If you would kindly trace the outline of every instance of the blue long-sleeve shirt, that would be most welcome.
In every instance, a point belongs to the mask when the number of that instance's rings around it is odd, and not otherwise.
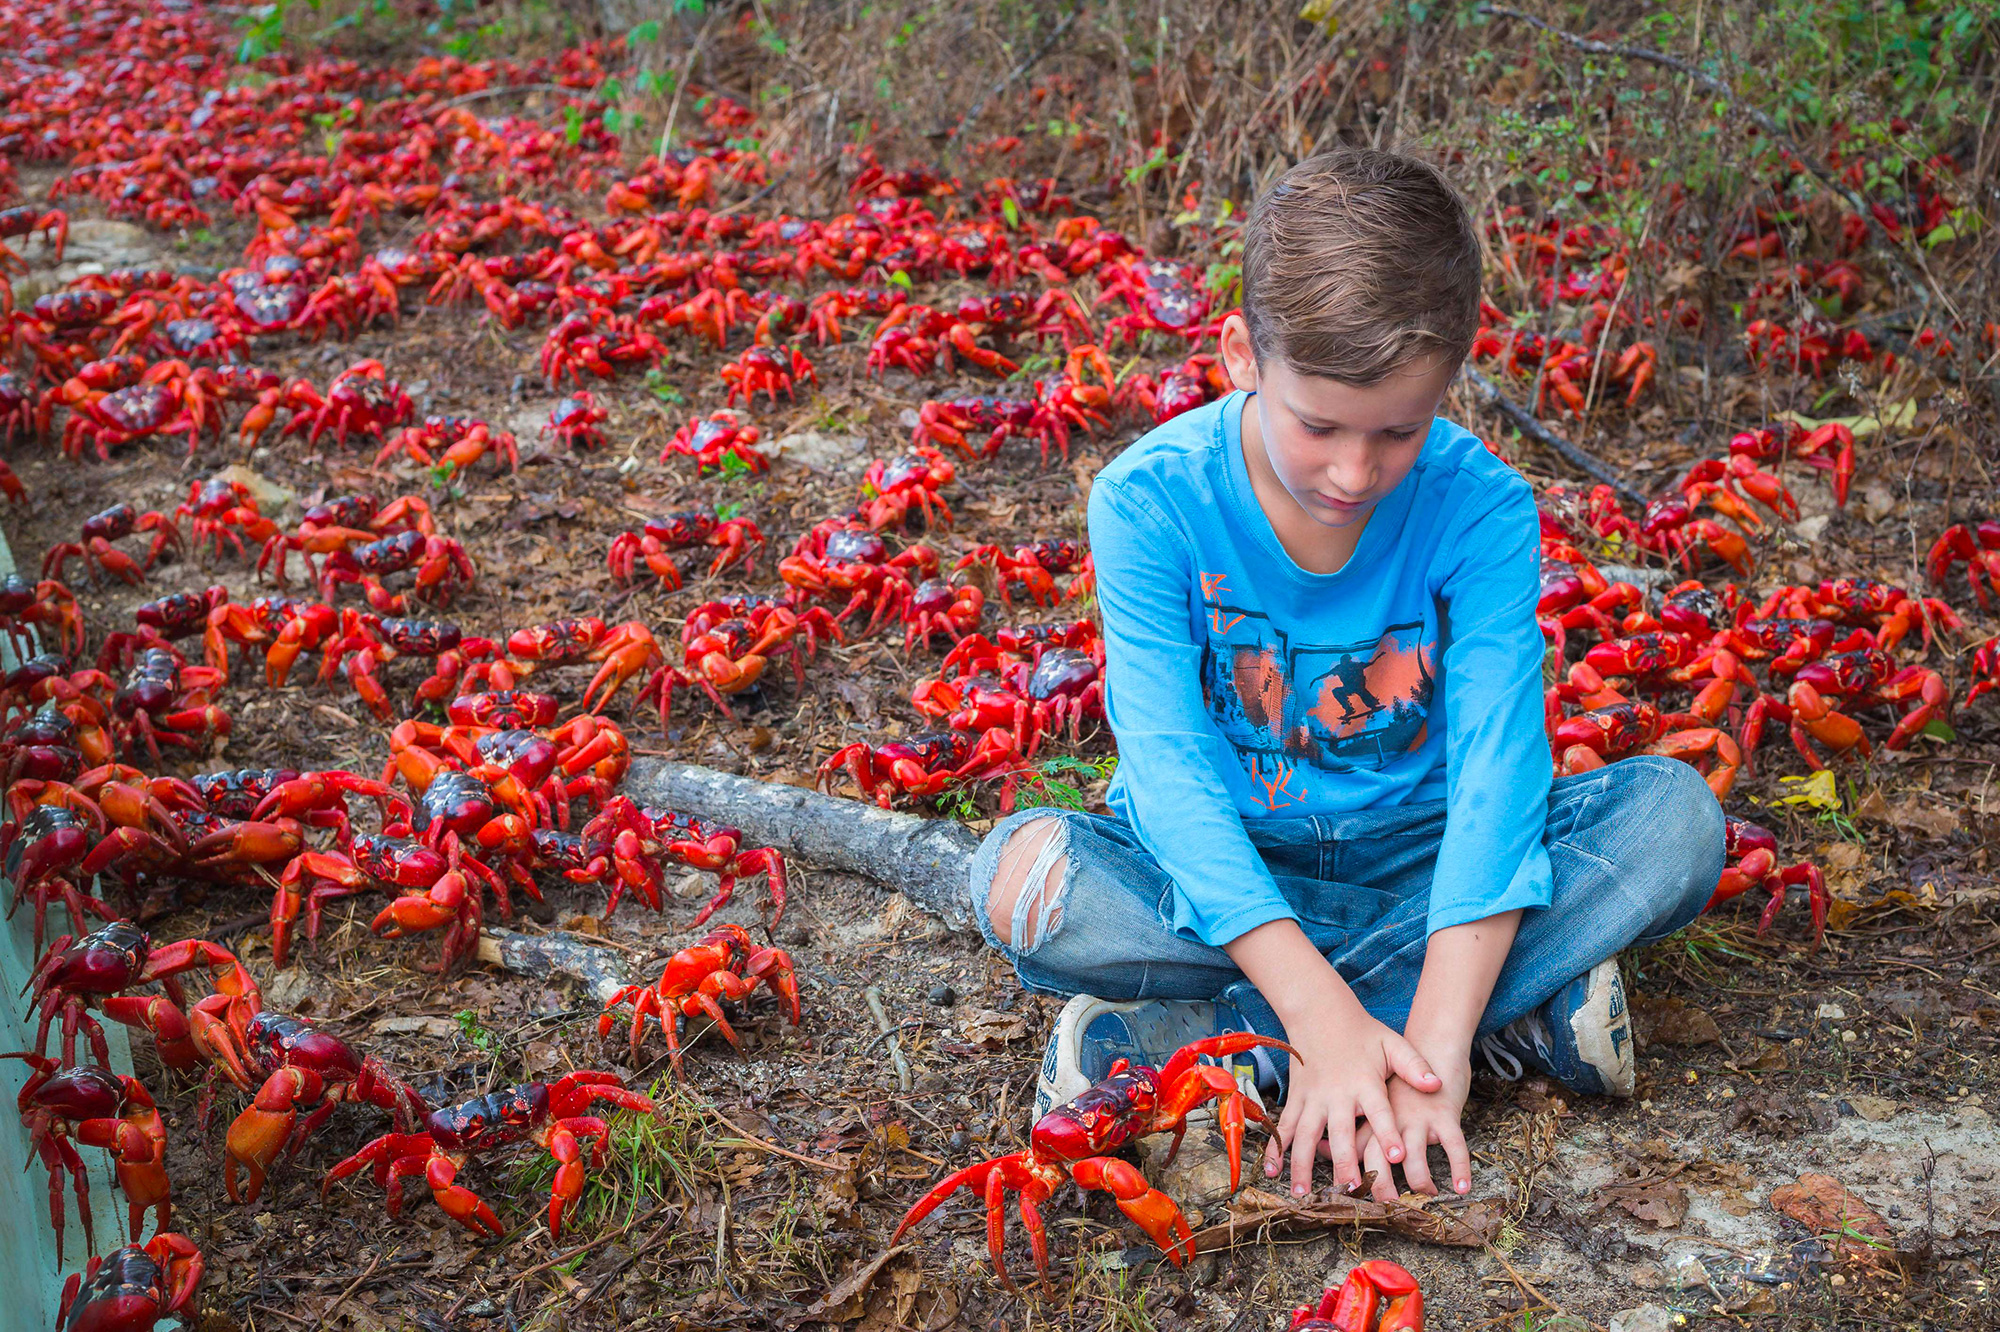
[[[1353,811],[1442,798],[1448,803],[1428,914],[1430,931],[1551,900],[1551,871],[1542,839],[1551,771],[1543,728],[1537,515],[1530,485],[1460,426],[1437,419],[1409,476],[1375,507],[1346,566],[1332,575],[1305,571],[1285,552],[1255,496],[1242,452],[1239,422],[1248,395],[1237,393],[1150,431],[1095,478],[1087,511],[1107,653],[1107,709],[1121,757],[1108,799],[1174,880],[1176,932],[1218,946],[1272,919],[1296,918],[1245,831],[1245,820]]]

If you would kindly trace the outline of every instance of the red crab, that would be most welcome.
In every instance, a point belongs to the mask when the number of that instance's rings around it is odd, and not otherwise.
[[[911,508],[920,509],[927,528],[950,527],[955,518],[940,492],[955,480],[956,467],[935,448],[920,444],[910,453],[893,460],[874,459],[862,481],[862,515],[870,531],[905,527]]]
[[[835,775],[844,769],[866,795],[886,810],[899,793],[920,799],[935,796],[955,785],[1009,776],[1028,767],[1009,731],[997,727],[981,732],[976,742],[963,730],[927,731],[875,744],[857,742],[837,750],[820,765],[816,775],[818,786],[828,790]]]
[[[663,589],[674,590],[681,586],[681,573],[668,552],[702,543],[718,551],[706,574],[711,578],[740,559],[747,573],[754,573],[757,550],[765,546],[767,540],[754,523],[744,518],[720,522],[705,512],[687,511],[645,521],[642,533],[625,532],[613,539],[608,554],[608,566],[615,580],[621,584],[630,582],[640,561],[658,578]]]
[[[822,608],[810,608],[802,614],[782,605],[763,603],[750,607],[742,618],[714,619],[709,614],[723,603],[709,603],[691,616],[683,631],[684,659],[681,669],[663,665],[645,685],[641,696],[657,698],[663,728],[669,723],[673,690],[694,686],[701,688],[724,716],[737,720],[725,697],[740,694],[758,685],[772,658],[790,657],[798,684],[803,689],[805,660],[811,656],[821,635],[841,641],[840,627]],[[807,638],[803,650],[796,640],[802,630]]]
[[[59,1264],[65,1221],[60,1178],[65,1170],[70,1176],[89,1248],[95,1245],[84,1163],[69,1139],[112,1152],[117,1180],[128,1201],[130,1236],[139,1238],[146,1210],[153,1209],[159,1230],[170,1225],[170,1187],[164,1164],[166,1135],[164,1123],[151,1096],[137,1079],[92,1066],[66,1067],[36,1054],[15,1052],[0,1057],[22,1059],[34,1070],[16,1099],[31,1155],[39,1155],[49,1175],[49,1211],[56,1238]]]
[[[399,452],[426,468],[445,468],[446,477],[454,476],[470,467],[491,450],[507,462],[512,473],[519,470],[518,442],[510,432],[495,430],[485,422],[456,417],[430,416],[419,426],[405,427],[386,444],[374,461],[378,469]]]
[[[1149,375],[1133,375],[1120,390],[1118,396],[1121,402],[1130,401],[1150,415],[1157,425],[1230,393],[1234,384],[1216,356],[1204,353],[1192,357],[1167,371],[1156,381]]]
[[[64,565],[71,556],[83,559],[94,580],[98,569],[136,586],[145,583],[144,574],[169,546],[182,550],[185,545],[175,521],[155,511],[138,511],[123,501],[86,518],[80,531],[81,543],[57,543],[44,555],[43,578],[59,579]],[[110,544],[127,536],[148,531],[154,534],[144,561],[136,561]]]
[[[428,502],[418,496],[402,496],[381,507],[372,495],[360,494],[333,498],[308,508],[295,532],[267,537],[255,570],[261,577],[269,566],[274,580],[281,588],[287,585],[289,552],[300,551],[310,577],[317,582],[320,574],[313,557],[372,541],[387,533],[408,530],[431,536],[436,529]]]
[[[2000,521],[1986,520],[1975,524],[1959,523],[1947,528],[1932,545],[1927,553],[1926,566],[1931,581],[1941,586],[1948,581],[1953,566],[1961,562],[1965,563],[1967,580],[1982,610],[1991,609],[1990,591],[2000,593]]]
[[[779,565],[779,574],[798,597],[819,596],[831,600],[847,594],[850,599],[834,617],[841,624],[863,608],[871,608],[866,632],[872,632],[891,616],[901,614],[915,591],[909,577],[929,578],[937,573],[936,554],[926,546],[912,546],[892,557],[881,537],[860,524],[837,519],[815,527]]]
[[[1110,321],[1106,331],[1130,343],[1146,332],[1159,332],[1181,337],[1195,344],[1208,335],[1207,317],[1210,304],[1196,272],[1188,266],[1171,260],[1134,258],[1110,264],[1098,271],[1102,290],[1096,305],[1122,298],[1129,312]]]
[[[1770,894],[1757,926],[1759,935],[1767,932],[1785,902],[1788,888],[1803,886],[1807,889],[1816,945],[1822,937],[1831,901],[1820,868],[1807,861],[1780,868],[1777,861],[1777,840],[1768,829],[1734,816],[1725,816],[1725,843],[1728,859],[1717,886],[1703,909],[1705,913],[1755,887]]]
[[[287,427],[287,433],[305,434],[312,444],[331,428],[340,444],[344,445],[350,432],[367,434],[381,440],[385,428],[406,423],[414,413],[414,405],[398,383],[388,379],[384,365],[373,359],[358,362],[335,377],[323,398],[303,380],[292,386],[291,401],[301,409]]]
[[[1115,382],[1110,364],[1100,348],[1085,343],[1071,350],[1061,375],[1051,380],[1035,381],[1035,412],[1030,428],[1040,445],[1041,461],[1046,464],[1049,444],[1053,439],[1066,463],[1069,458],[1069,442],[1072,427],[1088,432],[1093,426],[1108,427],[1109,419],[1102,413],[1112,404]],[[1085,370],[1094,371],[1100,383],[1086,383]]]
[[[320,683],[329,683],[342,668],[358,694],[380,720],[392,720],[393,709],[379,674],[381,667],[401,656],[428,658],[434,662],[433,674],[419,684],[412,699],[413,711],[430,702],[445,702],[462,692],[460,686],[475,663],[492,663],[501,656],[497,644],[485,638],[465,638],[456,623],[382,617],[349,609],[342,612],[340,630],[327,640],[318,677]]]
[[[588,313],[580,311],[565,316],[552,327],[544,343],[540,358],[544,375],[551,385],[559,384],[565,376],[580,384],[586,371],[602,380],[614,378],[618,365],[657,361],[666,354],[666,347],[628,316],[615,315],[594,306]]]
[[[247,557],[244,537],[261,544],[279,534],[275,524],[261,515],[257,501],[249,488],[240,482],[217,476],[190,483],[188,497],[175,511],[174,520],[190,519],[193,546],[199,549],[204,540],[211,542],[214,556],[221,557],[226,542],[233,544],[238,557]]]
[[[774,947],[757,947],[743,926],[728,924],[715,926],[699,943],[676,952],[665,964],[658,981],[647,985],[629,985],[614,993],[597,1021],[600,1038],[608,1038],[618,1020],[617,1009],[630,1002],[629,1061],[636,1068],[640,1063],[640,1049],[649,1019],[661,1029],[675,1074],[683,1073],[678,1029],[680,1016],[708,1015],[731,1045],[741,1049],[741,1043],[720,1006],[719,1000],[745,1001],[761,982],[787,1005],[790,1023],[796,1027],[801,1020],[800,997],[790,954]]]
[[[1051,538],[1038,540],[1015,548],[1010,555],[997,545],[982,545],[963,556],[953,567],[955,572],[982,565],[991,567],[997,572],[1002,603],[1011,607],[1010,592],[1014,587],[1024,587],[1038,606],[1053,605],[1059,600],[1080,595],[1074,584],[1067,594],[1059,594],[1052,576],[1079,570],[1089,561],[1088,551],[1075,541]]]
[[[409,596],[447,606],[461,586],[468,589],[476,583],[476,570],[464,548],[456,539],[404,530],[361,545],[341,547],[328,553],[319,575],[320,597],[330,604],[336,600],[338,587],[347,583],[359,583],[371,608],[381,614],[402,615],[409,607],[406,594],[390,592],[380,579],[392,574],[415,569],[415,580]]]
[[[1964,703],[1968,707],[1985,693],[2000,690],[2000,638],[1995,638],[1978,647],[1972,654],[1971,661],[1972,683]]]
[[[792,348],[789,359],[770,347],[752,346],[744,351],[737,360],[723,365],[720,372],[722,379],[729,385],[726,401],[732,404],[740,395],[749,403],[759,391],[765,393],[774,406],[777,393],[782,390],[789,401],[794,398],[794,385],[801,380],[809,380],[817,387],[819,382],[814,367],[801,351]]]
[[[664,463],[674,454],[696,459],[698,476],[706,474],[710,469],[729,470],[730,460],[753,475],[768,470],[769,462],[754,446],[762,433],[753,425],[743,425],[735,411],[719,409],[704,418],[696,418],[684,424],[661,451],[659,462]]]
[[[302,1018],[260,1010],[239,1031],[225,1028],[231,1044],[214,1052],[215,1063],[245,1092],[255,1087],[254,1101],[233,1120],[226,1137],[224,1184],[231,1202],[255,1202],[268,1171],[281,1150],[293,1156],[341,1103],[366,1102],[393,1113],[398,1131],[408,1131],[429,1112],[422,1099],[371,1055],[363,1057],[347,1043]],[[244,1185],[239,1191],[238,1166],[247,1171]],[[310,1111],[301,1121],[300,1109]]]
[[[1423,1295],[1415,1278],[1398,1264],[1385,1260],[1370,1260],[1355,1264],[1339,1287],[1327,1287],[1316,1305],[1295,1307],[1288,1332],[1424,1332]]]
[[[1177,1155],[1190,1111],[1212,1100],[1218,1102],[1217,1122],[1224,1137],[1233,1190],[1239,1183],[1242,1135],[1246,1121],[1269,1123],[1261,1108],[1242,1094],[1228,1068],[1197,1062],[1202,1057],[1226,1056],[1260,1047],[1297,1053],[1282,1041],[1253,1034],[1231,1034],[1199,1040],[1182,1047],[1159,1070],[1118,1059],[1104,1079],[1040,1118],[1031,1130],[1029,1149],[971,1165],[945,1177],[906,1212],[890,1242],[894,1243],[961,1187],[985,1196],[989,1252],[1002,1285],[1014,1289],[1004,1261],[1003,1203],[1008,1190],[1020,1193],[1020,1208],[1039,1272],[1048,1281],[1047,1244],[1039,1209],[1067,1179],[1082,1189],[1104,1189],[1177,1266],[1192,1256],[1191,1233],[1177,1205],[1152,1187],[1134,1165],[1108,1154],[1147,1134],[1170,1131],[1176,1135],[1167,1160]]]
[[[645,1096],[625,1088],[616,1072],[577,1071],[550,1083],[530,1082],[495,1091],[463,1103],[429,1112],[424,1130],[413,1134],[392,1133],[376,1139],[330,1169],[321,1189],[372,1164],[376,1182],[386,1188],[389,1217],[400,1216],[404,1177],[421,1174],[442,1211],[478,1235],[497,1238],[506,1233],[491,1209],[476,1193],[454,1182],[468,1157],[526,1139],[543,1148],[558,1162],[546,1217],[552,1243],[560,1239],[563,1214],[582,1194],[586,1168],[584,1141],[590,1141],[589,1165],[601,1165],[609,1146],[609,1128],[604,1120],[588,1113],[596,1101],[608,1101],[617,1107],[651,1115],[654,1104]]]
[[[57,649],[64,654],[83,651],[85,635],[83,618],[73,592],[58,580],[46,579],[36,582],[11,572],[0,580],[0,630],[4,630],[14,647],[17,661],[34,655],[36,643],[30,626],[52,631]]]
[[[245,967],[230,952],[208,941],[186,940],[155,948],[143,931],[128,921],[114,921],[81,939],[65,934],[51,943],[29,981],[40,1016],[32,1053],[41,1054],[58,1013],[62,1022],[62,1064],[75,1065],[76,1034],[83,1031],[100,1066],[110,1062],[101,1026],[89,1011],[92,1006],[116,1021],[153,1032],[163,1063],[176,1070],[192,1070],[200,1063],[192,1033],[201,1026],[224,1020],[234,1011],[252,1015],[261,1005],[258,988]],[[189,1010],[179,975],[198,968],[207,968],[215,992]],[[157,980],[165,997],[128,995],[121,992]]]
[[[969,585],[954,585],[940,578],[926,580],[916,586],[904,610],[906,653],[920,640],[929,648],[932,636],[942,631],[955,644],[978,630],[983,615],[985,599],[979,588]]]
[[[766,928],[774,930],[782,917],[786,900],[786,877],[783,856],[773,848],[741,849],[742,832],[733,828],[711,824],[679,811],[640,807],[628,797],[618,795],[582,830],[586,845],[608,845],[611,865],[617,876],[602,917],[609,918],[627,887],[656,911],[661,910],[664,873],[662,855],[692,868],[715,871],[719,877],[718,890],[692,921],[696,928],[731,900],[738,878],[765,872],[772,911]]]
[[[205,1270],[204,1260],[197,1246],[183,1234],[161,1231],[143,1245],[129,1244],[101,1257],[92,1256],[84,1272],[72,1274],[65,1284],[57,1316],[59,1332],[150,1332],[158,1320],[189,1312]]]
[[[1835,699],[1854,709],[1890,704],[1908,709],[1884,744],[1894,751],[1905,747],[1933,720],[1947,717],[1951,698],[1940,674],[1924,666],[1900,667],[1885,650],[1867,648],[1834,653],[1798,668],[1786,705],[1760,698],[1745,725],[1746,738],[1761,733],[1761,718],[1766,712],[1780,720],[1792,720],[1795,745],[1813,769],[1822,766],[1804,738],[1806,732],[1839,753],[1858,746],[1866,755],[1871,749],[1856,724],[1831,708]]]
[[[428,891],[449,875],[477,874],[486,867],[465,868],[471,862],[460,853],[458,866],[448,850],[439,850],[409,836],[359,835],[345,838],[338,852],[304,851],[287,866],[274,893],[271,912],[271,928],[274,965],[284,966],[299,915],[305,915],[307,939],[316,940],[325,903],[365,891]]]
[[[941,401],[929,400],[922,404],[912,439],[913,446],[934,439],[955,449],[966,459],[989,459],[997,455],[1004,441],[1011,435],[1026,435],[1034,428],[1040,411],[1038,400],[990,396],[970,396]],[[991,430],[984,444],[975,450],[969,440],[969,432]]]
[[[229,715],[211,703],[212,691],[223,682],[221,672],[208,667],[187,666],[172,649],[155,647],[143,650],[112,702],[118,724],[115,729],[128,755],[142,740],[156,766],[162,762],[159,746],[163,743],[189,749],[200,749],[211,735],[226,735],[232,727]]]
[[[543,434],[553,436],[556,441],[572,449],[592,449],[605,447],[607,440],[597,427],[608,418],[608,414],[588,391],[581,390],[558,401],[551,411],[549,421],[543,428]]]

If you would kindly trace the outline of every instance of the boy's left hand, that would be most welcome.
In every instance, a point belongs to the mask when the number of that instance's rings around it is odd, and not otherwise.
[[[1401,1164],[1410,1189],[1435,1196],[1440,1188],[1432,1179],[1425,1145],[1435,1143],[1444,1147],[1450,1166],[1452,1189],[1461,1195],[1470,1192],[1470,1159],[1460,1121],[1470,1087],[1470,1059],[1462,1058],[1433,1058],[1432,1065],[1444,1084],[1438,1092],[1422,1093],[1400,1079],[1391,1079],[1387,1089],[1390,1104],[1408,1151]],[[1371,1196],[1379,1202],[1392,1202],[1399,1194],[1392,1177],[1392,1167],[1365,1121],[1357,1127],[1356,1144],[1363,1172],[1374,1172]]]

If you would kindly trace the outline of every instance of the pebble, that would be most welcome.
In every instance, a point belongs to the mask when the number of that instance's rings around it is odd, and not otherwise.
[[[957,996],[953,988],[947,984],[941,983],[932,987],[928,994],[928,1000],[933,1005],[941,1007],[949,1007],[956,1002]]]
[[[463,1315],[473,1318],[495,1318],[500,1316],[502,1308],[491,1298],[481,1298],[466,1305],[462,1311]]]

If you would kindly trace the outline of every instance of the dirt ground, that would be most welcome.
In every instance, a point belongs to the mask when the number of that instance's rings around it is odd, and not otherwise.
[[[325,1168],[386,1128],[382,1114],[343,1109],[251,1207],[223,1196],[216,1127],[202,1132],[192,1085],[164,1094],[177,1222],[209,1255],[202,1332],[304,1328],[530,1329],[848,1327],[863,1329],[1266,1329],[1363,1258],[1394,1258],[1422,1280],[1433,1328],[1971,1328],[2000,1325],[1994,1238],[2000,1235],[2000,892],[1990,859],[2000,833],[2000,713],[1989,703],[1953,716],[1954,737],[1843,766],[1835,810],[1796,800],[1804,765],[1787,747],[1768,743],[1735,801],[1827,871],[1836,906],[1819,946],[1796,900],[1761,937],[1747,897],[1627,961],[1642,1045],[1638,1099],[1604,1103],[1478,1075],[1468,1115],[1476,1166],[1471,1212],[1493,1222],[1485,1244],[1440,1246],[1374,1227],[1263,1231],[1176,1270],[1101,1198],[1061,1192],[1049,1209],[1055,1289],[1009,1294],[992,1279],[980,1207],[962,1197],[883,1260],[900,1214],[939,1175],[1024,1143],[1037,1063],[1056,1004],[1026,992],[975,935],[949,930],[885,886],[798,865],[778,943],[796,959],[806,1016],[794,1030],[761,998],[738,1025],[745,1051],[702,1036],[676,1081],[655,1038],[627,1080],[656,1098],[657,1115],[619,1119],[611,1155],[557,1249],[539,1222],[553,1167],[527,1150],[475,1162],[466,1172],[509,1231],[477,1243],[416,1192],[397,1222],[365,1174],[319,1193]],[[518,474],[483,463],[445,488],[405,461],[372,468],[372,448],[269,443],[244,455],[152,442],[82,466],[35,447],[11,458],[33,499],[0,515],[23,569],[114,499],[170,513],[195,481],[232,462],[270,488],[266,513],[289,525],[303,506],[346,492],[424,493],[479,565],[478,585],[449,611],[468,633],[492,635],[571,615],[670,625],[719,591],[780,591],[775,558],[816,521],[851,504],[868,460],[900,451],[923,397],[989,390],[991,382],[864,375],[865,337],[813,353],[823,387],[754,415],[777,462],[767,477],[705,477],[653,459],[678,425],[723,403],[714,357],[677,344],[650,385],[631,375],[595,390],[611,410],[609,451],[579,455],[538,442],[555,394],[534,371],[540,328],[509,332],[461,312],[414,306],[400,328],[317,345],[282,338],[256,348],[258,363],[321,383],[347,364],[379,356],[426,414],[477,415],[520,436]],[[372,897],[335,903],[318,942],[273,971],[263,896],[246,891],[181,887],[147,905],[155,940],[203,937],[235,950],[263,979],[265,1001],[322,1023],[400,1071],[432,1105],[622,1057],[595,1035],[596,1005],[577,987],[476,966],[444,979],[419,969],[436,945],[374,937]],[[917,729],[908,691],[935,663],[884,635],[825,649],[796,690],[786,674],[736,701],[741,727],[685,694],[666,733],[646,714],[629,719],[637,751],[799,785],[838,744]],[[1921,548],[1987,479],[1957,450],[1895,444],[1872,455],[1847,508],[1803,485],[1804,517],[1765,549],[1755,588],[1855,573],[1917,586]],[[1127,419],[1046,468],[1024,440],[957,476],[948,549],[1084,534],[1080,500],[1092,476],[1141,430]],[[350,690],[295,682],[281,692],[240,684],[226,696],[235,729],[188,771],[282,766],[380,771],[385,736]],[[615,587],[602,557],[611,537],[651,516],[736,503],[771,539],[754,577],[690,578],[679,592]],[[603,921],[601,891],[554,882],[514,925],[591,935],[641,976],[679,946],[711,879],[689,874],[662,916],[629,906]],[[1593,446],[1646,486],[1717,450],[1720,423],[1755,416],[1749,389],[1699,422],[1666,414],[1603,428]],[[69,263],[228,266],[248,232],[178,241],[78,211]],[[71,579],[91,626],[121,624],[148,597],[220,583],[238,601],[269,592],[243,561],[169,559],[143,590]],[[1197,1132],[1181,1162],[1153,1176],[1203,1226],[1228,1215],[1214,1138]],[[1861,1200],[1872,1211],[1805,1225],[1773,1202],[1783,1188]],[[1560,460],[1514,439],[1516,462],[1539,484],[1573,475]],[[1450,414],[1495,439],[1500,420],[1455,390]],[[765,899],[751,886],[719,918],[758,927]],[[566,666],[537,679],[573,701],[588,669]],[[1032,1261],[1010,1212],[1008,1263],[1024,1277]],[[869,1009],[871,989],[890,1018],[907,1080]],[[997,810],[989,789],[962,812],[981,830]],[[1062,751],[1095,760],[1112,752],[1102,732]],[[171,1081],[144,1047],[138,1073],[155,1088]],[[1974,643],[1997,626],[1964,605]],[[394,665],[391,692],[406,693],[419,673]],[[22,168],[32,198],[56,173]],[[975,290],[945,281],[933,304]]]

